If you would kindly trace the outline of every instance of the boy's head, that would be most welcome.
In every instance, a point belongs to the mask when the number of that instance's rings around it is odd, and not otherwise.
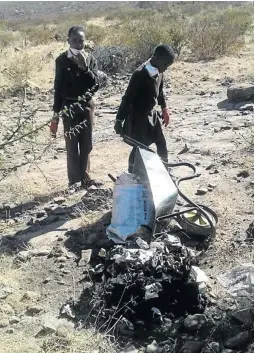
[[[156,47],[156,48],[151,59],[151,64],[156,67],[157,67],[160,73],[163,73],[169,66],[173,64],[177,55],[173,47],[169,45],[160,45]]]
[[[72,26],[69,30],[68,32],[68,36],[67,40],[71,48],[78,50],[80,50],[84,49],[85,41],[85,31],[83,27],[79,26]]]

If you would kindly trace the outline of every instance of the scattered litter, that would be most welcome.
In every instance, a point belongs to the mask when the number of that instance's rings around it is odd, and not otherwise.
[[[61,316],[71,319],[75,318],[75,314],[71,306],[69,305],[71,304],[67,304],[63,306],[62,307],[60,311]]]
[[[145,300],[156,298],[160,297],[158,295],[158,294],[161,290],[162,292],[162,287],[160,283],[152,283],[152,284],[145,286],[145,291],[146,289],[145,296]]]
[[[218,276],[218,280],[223,287],[227,288],[230,294],[236,297],[248,297],[253,296],[254,292],[254,268],[252,264],[242,264],[237,266],[226,272]]]
[[[205,293],[207,287],[206,285],[206,281],[207,283],[209,279],[208,278],[204,271],[199,268],[200,267],[195,266],[191,266],[191,275],[196,282],[197,282],[200,294],[201,293]]]
[[[138,237],[135,241],[136,243],[139,247],[140,248],[146,250],[148,250],[150,247],[147,242],[142,239]]]

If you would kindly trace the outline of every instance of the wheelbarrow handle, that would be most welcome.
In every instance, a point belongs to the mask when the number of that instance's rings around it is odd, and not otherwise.
[[[178,185],[183,181],[190,180],[194,178],[201,176],[198,174],[195,166],[188,162],[180,162],[178,163],[168,163],[165,165],[169,168],[172,168],[184,166],[189,168],[192,169],[193,173],[193,175],[192,175],[178,179],[177,184]]]
[[[186,162],[173,163],[169,163],[165,162],[161,159],[162,163],[164,164],[166,168],[172,168],[176,167],[185,166],[192,169],[193,171],[193,175],[181,178],[177,181],[177,185],[178,185],[183,181],[192,179],[199,176],[197,173],[196,168],[195,166],[190,163]],[[122,137],[123,137],[123,141],[133,147],[139,147],[153,153],[155,153],[155,151],[154,151],[147,146],[140,142],[136,140],[135,140],[128,136],[124,134]]]

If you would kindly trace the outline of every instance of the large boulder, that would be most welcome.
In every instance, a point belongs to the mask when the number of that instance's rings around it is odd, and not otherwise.
[[[254,99],[254,86],[252,85],[245,84],[243,85],[235,85],[228,88],[227,92],[227,96],[229,101],[234,102],[250,101]]]

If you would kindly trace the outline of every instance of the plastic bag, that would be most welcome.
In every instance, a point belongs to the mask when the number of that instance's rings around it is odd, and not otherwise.
[[[133,174],[124,173],[119,177],[115,183],[113,195],[113,206],[111,224],[106,231],[108,238],[112,240],[116,243],[124,243],[128,237],[136,233],[141,226],[148,226],[151,220],[153,213],[153,202],[146,187],[140,183],[139,179]]]

